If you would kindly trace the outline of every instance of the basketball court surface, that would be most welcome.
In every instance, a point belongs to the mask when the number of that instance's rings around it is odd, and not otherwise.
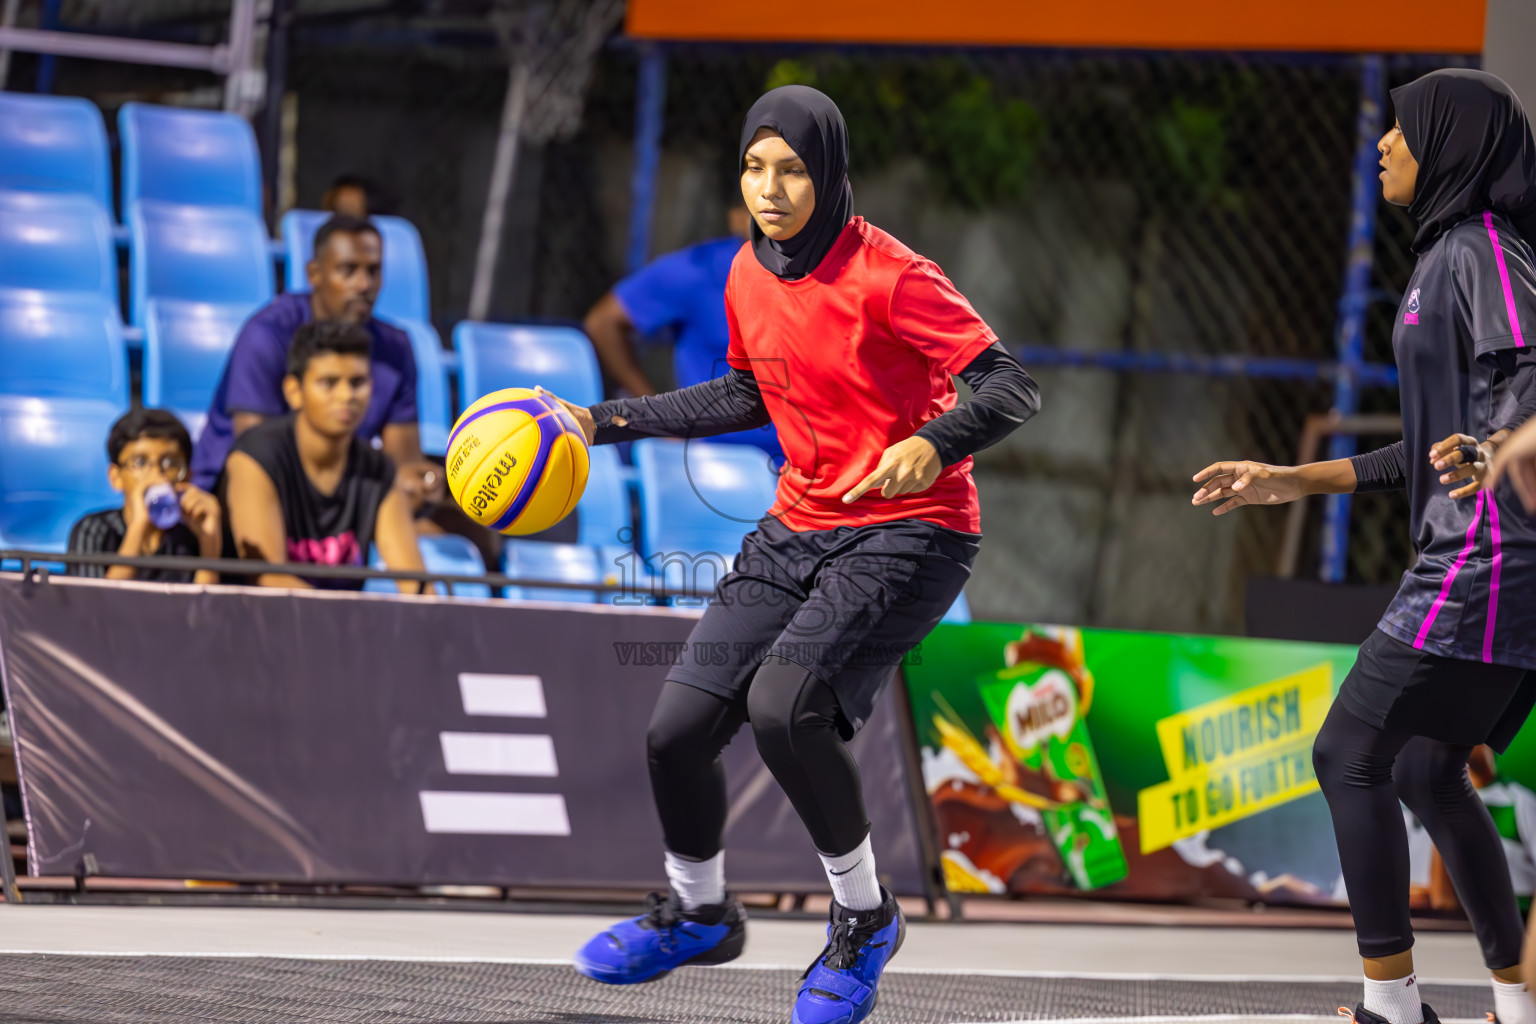
[[[755,917],[744,957],[726,968],[686,968],[652,984],[610,988],[575,975],[569,954],[613,917],[561,914],[199,907],[0,906],[0,1022],[50,1024],[81,1022],[369,1022],[602,1022],[608,1024],[786,1021],[801,971],[822,946],[825,925],[807,917]],[[1180,1022],[1336,1021],[1335,1008],[1356,1003],[1361,993],[1352,933],[1345,929],[1243,928],[1054,924],[915,922],[882,987],[874,1024],[962,1024],[966,1022],[1059,1021],[1075,1024],[1174,1024]],[[1446,1021],[1482,1021],[1493,1007],[1476,944],[1471,934],[1421,934],[1415,951],[1426,999]]]

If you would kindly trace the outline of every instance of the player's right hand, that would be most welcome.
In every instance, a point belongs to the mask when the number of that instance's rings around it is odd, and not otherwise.
[[[1193,476],[1193,481],[1202,485],[1193,495],[1192,504],[1197,506],[1219,501],[1224,502],[1213,510],[1213,515],[1220,515],[1244,505],[1281,504],[1296,500],[1304,496],[1303,488],[1292,467],[1283,467],[1248,461],[1214,463]]]
[[[539,386],[534,389],[537,394],[547,395],[557,401],[575,420],[582,429],[586,442],[589,446],[594,443],[595,431],[595,423],[589,408],[571,403]],[[619,426],[624,426],[628,423],[620,417],[613,417],[612,422]]]
[[[1536,513],[1536,420],[1519,428],[1500,445],[1483,480],[1483,488],[1492,491],[1500,480],[1506,477],[1527,511]]]

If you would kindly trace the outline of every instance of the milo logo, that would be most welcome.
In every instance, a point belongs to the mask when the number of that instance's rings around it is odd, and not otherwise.
[[[1065,740],[1074,728],[1077,718],[1077,691],[1068,674],[1056,669],[1047,669],[1032,683],[1018,683],[1008,697],[1006,716],[1010,737],[1019,749],[1026,751],[1036,748],[1052,735]]]
[[[468,499],[468,505],[473,512],[482,513],[495,504],[501,487],[509,478],[517,463],[515,457],[504,453],[498,459],[480,486]]]
[[[468,455],[482,445],[478,435],[468,434],[459,446],[449,468],[451,473],[457,474],[468,460]]]

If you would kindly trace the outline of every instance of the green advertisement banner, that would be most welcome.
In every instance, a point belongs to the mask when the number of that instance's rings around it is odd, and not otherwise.
[[[1345,902],[1331,824],[1310,763],[1313,740],[1357,652],[1353,646],[1026,625],[980,623],[938,626],[905,671],[947,885],[955,892],[1086,893],[1112,898],[1171,900],[1216,896],[1274,903],[1327,904]],[[1523,734],[1498,766],[1503,775],[1475,778],[1504,835],[1517,890],[1529,893],[1536,880],[1536,796],[1522,783],[1536,778],[1536,740]],[[1417,902],[1427,907],[1435,868],[1432,844],[1408,814]]]

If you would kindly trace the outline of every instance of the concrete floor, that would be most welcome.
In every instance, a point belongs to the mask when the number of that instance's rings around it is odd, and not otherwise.
[[[327,910],[276,908],[42,906],[0,905],[0,952],[122,953],[317,957],[561,962],[613,918],[592,916],[371,910]],[[910,925],[906,944],[891,969],[900,971],[993,972],[1197,978],[1358,979],[1352,933],[1341,929],[1235,928],[1059,924],[915,922]],[[809,919],[760,918],[753,921],[742,967],[789,966],[800,970],[823,946],[825,925]],[[1470,934],[1422,934],[1416,946],[1419,974],[1426,982],[1483,981],[1487,976]]]

